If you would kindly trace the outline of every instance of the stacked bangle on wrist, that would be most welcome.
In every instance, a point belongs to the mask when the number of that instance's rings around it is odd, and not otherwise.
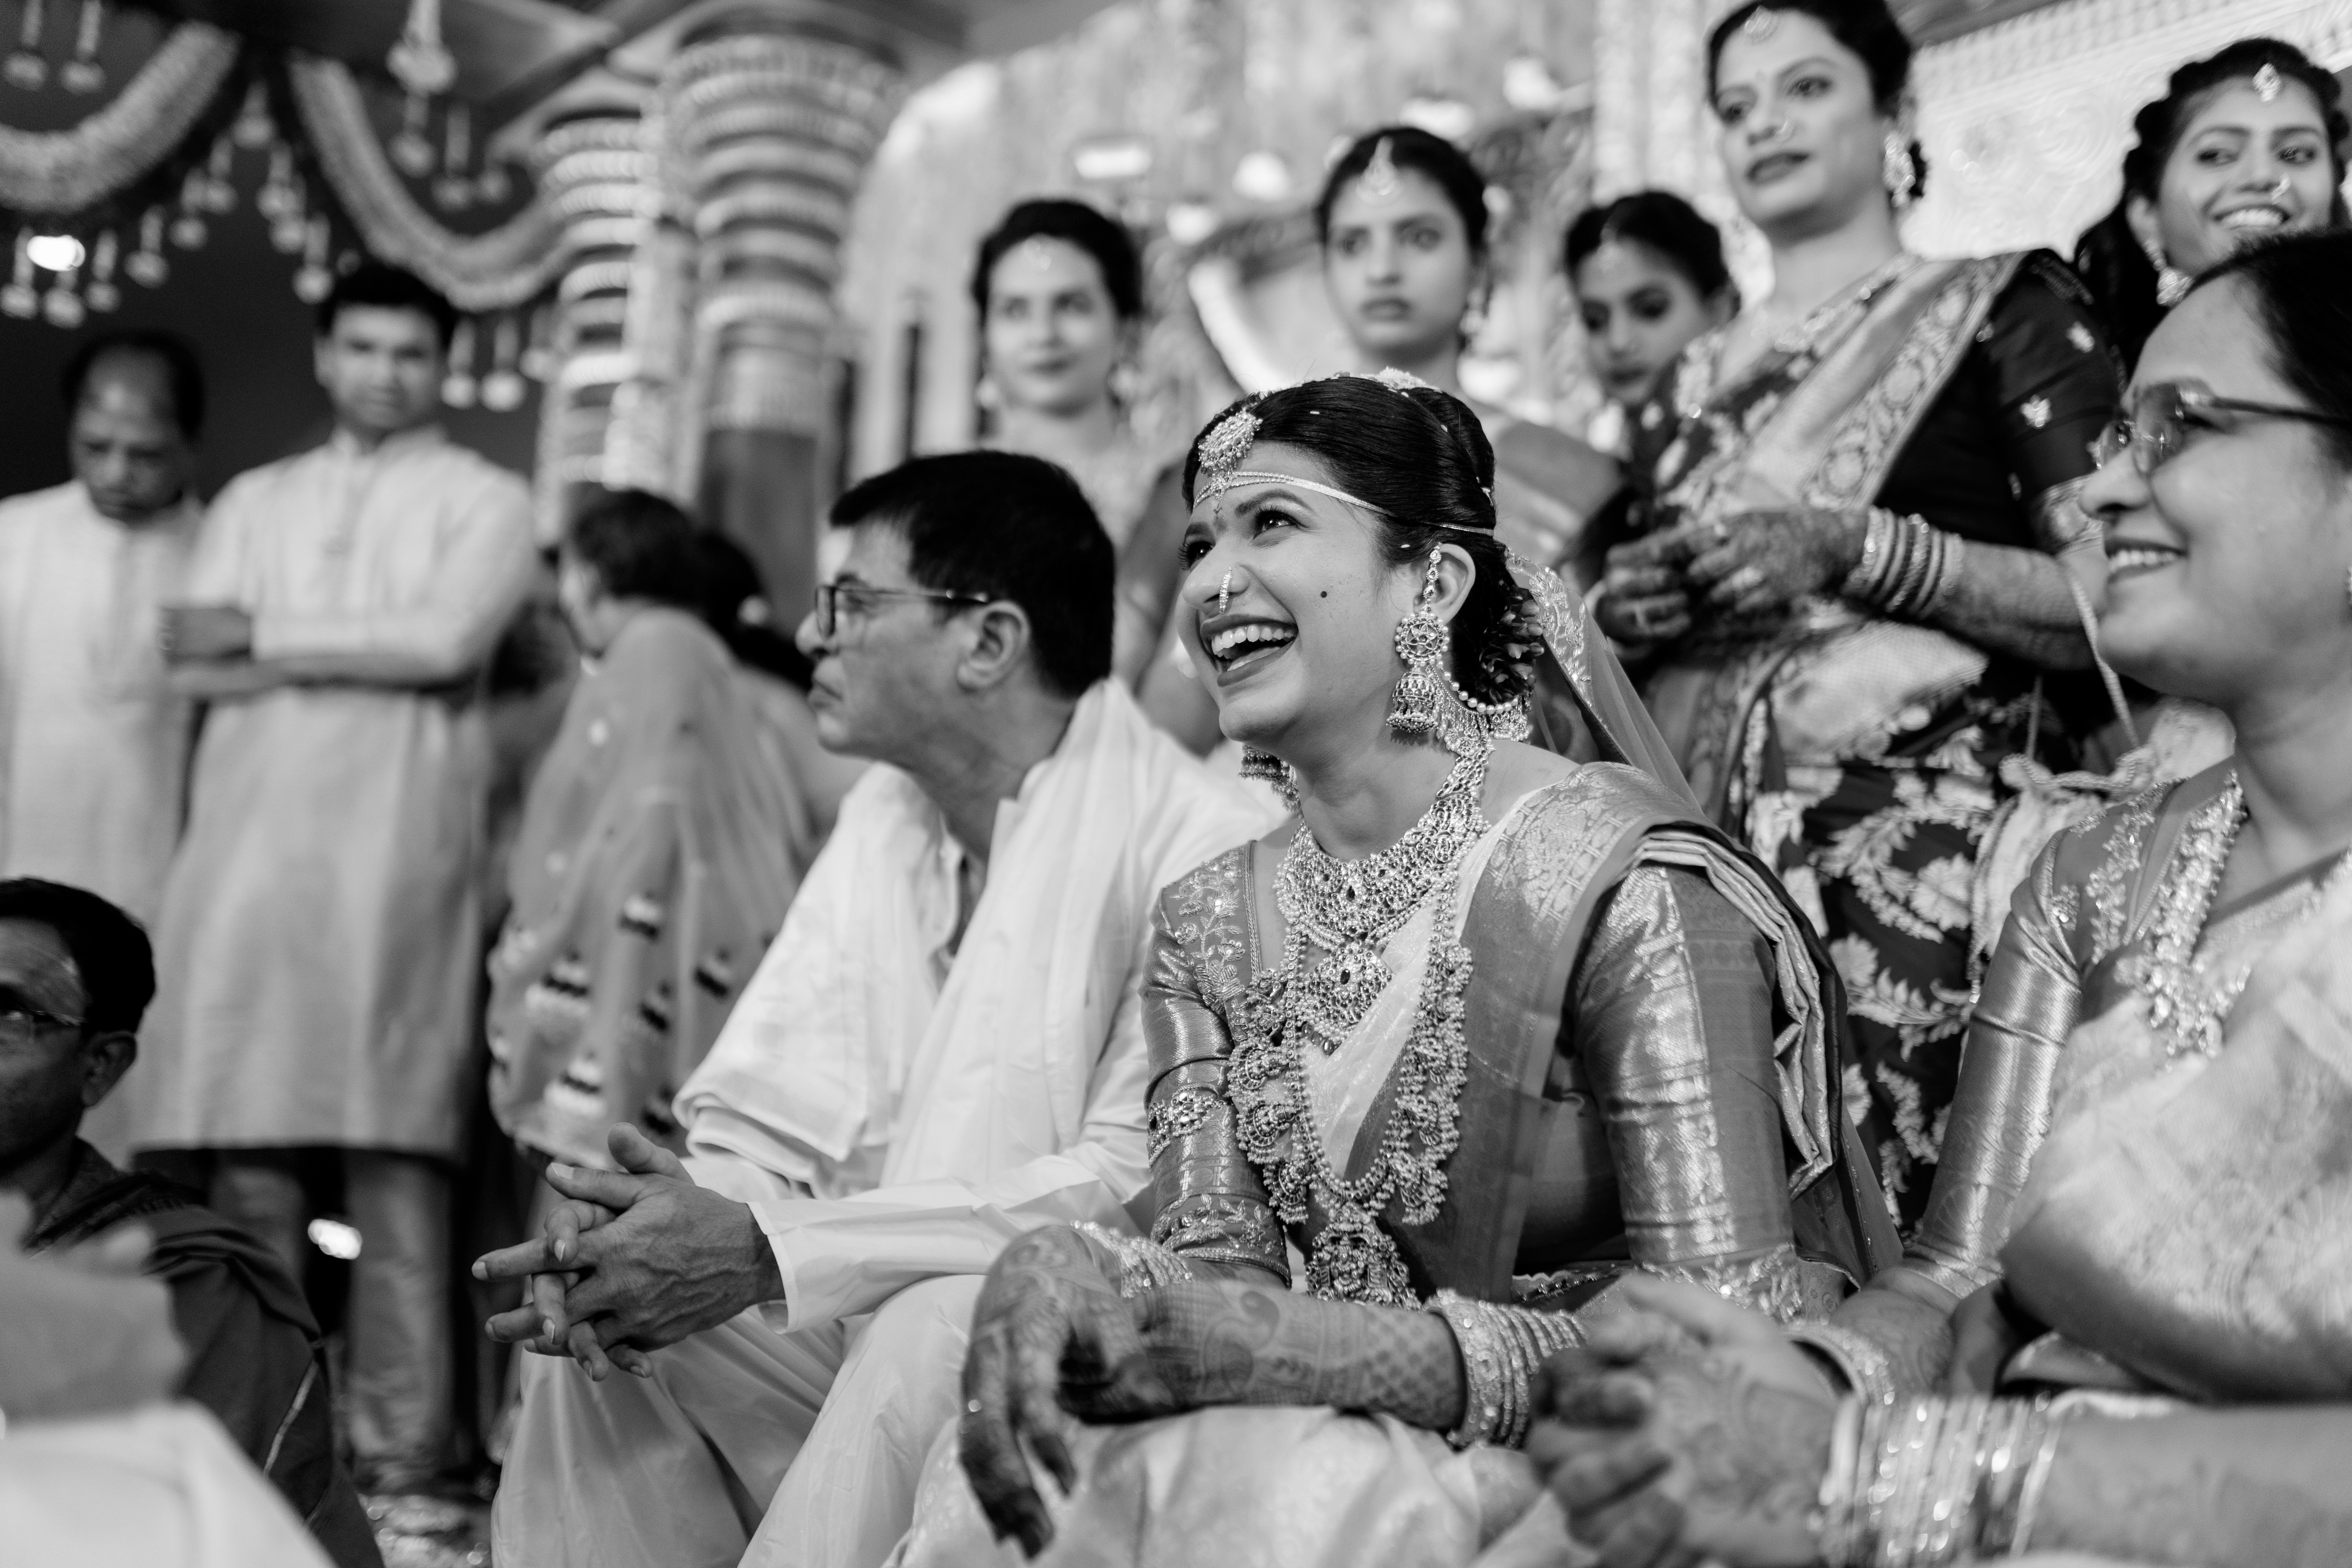
[[[1920,620],[1932,613],[1949,595],[1963,568],[1964,542],[1958,536],[1931,526],[1922,517],[1900,516],[1885,508],[1869,509],[1861,559],[1842,584],[1844,596],[1876,608],[1888,616]]]
[[[1828,1322],[1802,1321],[1790,1325],[1786,1333],[1792,1342],[1816,1353],[1844,1380],[1847,1391],[1871,1403],[1891,1400],[1897,1395],[1891,1358],[1876,1342],[1852,1330]]]
[[[1568,1314],[1480,1301],[1443,1289],[1431,1298],[1427,1310],[1443,1317],[1453,1331],[1462,1357],[1466,1384],[1464,1418],[1446,1439],[1458,1448],[1481,1444],[1515,1447],[1524,1439],[1532,1414],[1532,1386],[1536,1371],[1552,1353],[1582,1342],[1580,1330]]]
[[[1968,1396],[1844,1400],[1833,1425],[1830,1465],[1823,1478],[1814,1522],[1822,1560],[1832,1568],[1925,1568],[2020,1554],[2025,1550],[2063,1423],[2046,1400],[1995,1400]]]
[[[1193,1278],[1189,1267],[1181,1256],[1155,1242],[1112,1231],[1095,1222],[1082,1222],[1075,1227],[1083,1235],[1110,1250],[1118,1262],[1121,1270],[1115,1283],[1121,1299],[1131,1300],[1146,1289],[1159,1288]]]

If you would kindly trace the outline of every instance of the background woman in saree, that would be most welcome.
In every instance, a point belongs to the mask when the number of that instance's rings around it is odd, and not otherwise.
[[[1331,166],[1315,209],[1327,293],[1352,344],[1360,371],[1403,370],[1472,406],[1495,453],[1494,508],[1502,542],[1538,565],[1559,565],[1572,556],[1585,523],[1621,487],[1615,461],[1565,432],[1521,420],[1505,409],[1470,402],[1459,378],[1463,351],[1483,320],[1489,286],[1486,178],[1454,143],[1417,127],[1389,126],[1359,136]],[[1161,657],[1146,671],[1140,689],[1148,712],[1198,751],[1208,752],[1221,740],[1214,701],[1185,658],[1181,615],[1168,624]],[[1154,548],[1171,569],[1189,518],[1179,508]]]
[[[614,1122],[630,1120],[657,1137],[676,1132],[668,1099],[700,1060],[778,927],[815,846],[808,814],[732,658],[698,614],[705,587],[693,522],[665,500],[625,491],[598,501],[575,521],[561,556],[561,592],[574,634],[593,661],[569,698],[562,729],[533,783],[511,868],[512,908],[490,963],[491,1100],[501,1127],[528,1150],[593,1168],[606,1166],[605,1134]]]
[[[1904,1265],[1875,1280],[1836,1315],[1860,1343],[1840,1368],[1901,1397],[2064,1391],[2038,1520],[2024,1544],[2143,1562],[2269,1567],[2346,1562],[2352,1531],[2342,1459],[2352,1448],[2352,1178],[2340,1155],[2352,1131],[2352,236],[2290,238],[2233,259],[2198,285],[2146,344],[2127,407],[2083,501],[2104,524],[2114,578],[2098,628],[2108,657],[2155,689],[2220,707],[2240,739],[2228,763],[2101,812],[2053,843],[2021,892],[1979,1005],[1932,1207]],[[1681,1315],[1717,1352],[1688,1409],[1716,1412],[1732,1383],[1780,1381],[1785,1446],[1768,1456],[1742,1434],[1719,1474],[1799,1481],[1810,1500],[1822,1473],[1825,1387],[1767,1324],[1705,1304]],[[1733,1563],[1760,1562],[1785,1517],[1695,1499],[1686,1542]],[[1707,1416],[1659,1438],[1686,1453],[1721,1435]],[[1980,1471],[1957,1466],[1945,1497],[1965,1511]],[[2181,405],[2182,392],[2261,406]],[[1588,1497],[1586,1522],[1605,1534],[1606,1504]],[[1673,1379],[1690,1370],[1669,1358],[1648,1370]]]
[[[1856,1049],[1845,1092],[1907,1229],[1926,1204],[1971,986],[1969,890],[2004,757],[2031,751],[2053,767],[2072,765],[2067,736],[2105,716],[2097,682],[2064,675],[2092,662],[2063,552],[2086,540],[2074,494],[2089,467],[2086,444],[2115,409],[2116,374],[2072,272],[2043,252],[1971,262],[1927,262],[1903,251],[1895,217],[1926,176],[1910,129],[1909,44],[1881,0],[1794,0],[1739,7],[1712,35],[1709,76],[1726,170],[1738,201],[1773,245],[1775,291],[1689,349],[1664,395],[1666,416],[1636,430],[1635,473],[1650,497],[1641,539],[1612,551],[1596,617],[1639,664],[1646,698],[1708,811],[1782,874],[1822,926],[1852,1000]]]
[[[1763,875],[1705,825],[1570,595],[1539,568],[1514,584],[1484,490],[1492,460],[1469,409],[1435,389],[1351,377],[1309,383],[1237,405],[1263,424],[1231,490],[1195,462],[1185,608],[1229,726],[1287,758],[1300,813],[1273,837],[1201,866],[1165,892],[1144,1021],[1152,1047],[1157,1258],[1191,1278],[1120,1300],[1121,1257],[1105,1240],[1066,1230],[1024,1237],[996,1267],[976,1316],[962,1448],[978,1496],[1034,1550],[1054,1531],[1017,1447],[1088,1458],[1061,1560],[1166,1563],[1465,1562],[1528,1506],[1526,1474],[1487,1454],[1451,1459],[1438,1432],[1481,1423],[1465,1394],[1454,1330],[1419,1306],[1433,1290],[1454,1290],[1570,1333],[1636,1268],[1697,1280],[1783,1317],[1824,1310],[1893,1248],[1863,1156],[1834,1111],[1831,994],[1801,920]],[[1330,1055],[1305,1046],[1286,1003],[1284,897],[1269,890],[1295,833],[1360,856],[1390,852],[1460,776],[1486,779],[1475,836],[1382,951],[1382,990]],[[1481,702],[1522,697],[1528,679],[1511,647],[1542,641],[1565,666],[1610,765],[1580,766],[1511,741],[1464,762],[1386,723],[1399,676],[1394,627],[1423,594],[1453,626],[1451,676]],[[1353,1173],[1399,1141],[1443,1172],[1433,1185],[1342,1215],[1325,1189],[1297,1196],[1310,1146]],[[950,1457],[936,1459],[908,1563],[964,1562],[988,1537]],[[1426,1079],[1427,1018],[1458,1016],[1463,1065]],[[1099,1419],[1205,1412],[1156,1424],[1079,1432],[1058,1407]],[[1305,1256],[1310,1294],[1288,1290],[1290,1245]]]

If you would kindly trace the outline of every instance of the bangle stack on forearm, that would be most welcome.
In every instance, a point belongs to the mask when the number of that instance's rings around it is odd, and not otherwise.
[[[1949,595],[1963,569],[1965,542],[1957,535],[1932,527],[1923,518],[1900,516],[1883,508],[1871,508],[1861,558],[1842,586],[1845,596],[1891,616],[1916,621],[1927,618]]]
[[[1817,1523],[1821,1559],[1832,1568],[1927,1568],[2018,1554],[2024,1551],[2054,1456],[2063,1418],[2052,1412],[2048,1401],[1918,1396],[1892,1399],[1849,1398],[1842,1405],[1833,1431],[1830,1465],[1822,1487]]]
[[[1532,1384],[1536,1371],[1551,1354],[1582,1342],[1581,1332],[1570,1315],[1475,1300],[1443,1289],[1431,1299],[1428,1310],[1443,1317],[1454,1331],[1466,1377],[1463,1421],[1446,1438],[1459,1448],[1480,1443],[1515,1447],[1524,1439],[1532,1412]]]

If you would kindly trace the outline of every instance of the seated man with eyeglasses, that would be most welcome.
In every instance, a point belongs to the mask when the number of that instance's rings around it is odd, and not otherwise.
[[[827,748],[874,759],[708,1058],[673,1100],[691,1156],[684,1164],[625,1124],[612,1130],[615,1173],[551,1166],[557,1204],[539,1238],[479,1261],[478,1279],[531,1278],[531,1301],[490,1321],[490,1333],[582,1364],[530,1357],[493,1525],[501,1567],[792,1563],[874,1568],[908,1529],[920,1463],[953,1415],[971,1313],[986,1269],[1010,1239],[1038,1226],[1087,1222],[1131,1230],[1130,1205],[1149,1201],[1139,995],[1156,892],[1192,866],[1263,831],[1265,811],[1152,727],[1111,675],[1114,552],[1075,480],[1033,457],[976,452],[919,459],[853,488],[833,510],[851,548],[798,637],[814,664],[811,700]]]
[[[381,1563],[359,1500],[336,1458],[327,1365],[320,1332],[297,1286],[268,1247],[200,1205],[193,1194],[151,1173],[121,1173],[77,1133],[83,1116],[114,1089],[137,1055],[136,1029],[155,989],[150,942],[135,921],[94,893],[56,883],[23,878],[0,882],[0,1193],[16,1193],[31,1208],[26,1251],[71,1253],[133,1221],[152,1236],[142,1271],[169,1289],[173,1327],[187,1353],[176,1391],[209,1410],[341,1568]]]

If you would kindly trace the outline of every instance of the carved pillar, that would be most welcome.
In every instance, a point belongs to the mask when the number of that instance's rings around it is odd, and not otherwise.
[[[560,245],[566,259],[554,289],[537,467],[540,537],[547,542],[561,535],[570,497],[578,486],[604,483],[606,439],[615,388],[628,377],[632,361],[624,344],[634,253],[644,225],[642,206],[654,159],[641,149],[640,119],[635,110],[605,110],[551,123],[532,147],[532,161],[542,192],[562,220]]]
[[[837,440],[832,369],[840,249],[858,182],[897,103],[901,77],[887,34],[851,8],[814,0],[765,0],[728,10],[684,39],[661,84],[666,131],[698,248],[694,354],[700,460],[697,491],[705,521],[733,535],[755,555],[782,616],[795,620],[814,589],[820,485],[824,457]]]

